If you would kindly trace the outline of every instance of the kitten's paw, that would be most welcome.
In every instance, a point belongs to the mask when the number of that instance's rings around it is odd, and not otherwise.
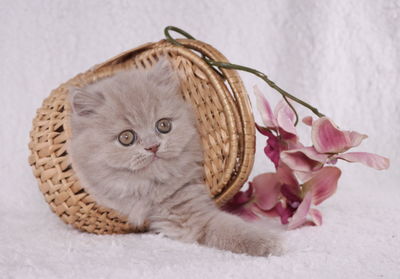
[[[283,254],[283,251],[281,238],[262,227],[251,223],[246,222],[239,218],[239,217],[223,213],[216,216],[214,220],[208,224],[207,230],[204,238],[202,244],[209,246],[231,251],[235,253],[246,254],[253,256],[260,256],[279,255]]]
[[[268,233],[259,232],[253,233],[252,231],[247,237],[240,246],[245,249],[241,252],[253,256],[271,256],[269,255],[279,256],[283,254],[283,250],[282,243],[281,239],[275,235]]]

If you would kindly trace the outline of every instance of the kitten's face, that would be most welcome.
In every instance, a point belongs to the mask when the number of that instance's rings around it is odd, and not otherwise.
[[[193,113],[188,105],[183,100],[179,92],[179,84],[166,59],[162,59],[149,71],[133,70],[122,72],[81,89],[76,89],[73,93],[72,103],[73,111],[72,120],[73,134],[72,147],[74,151],[74,160],[83,167],[99,168],[104,167],[132,172],[145,177],[152,176],[162,179],[167,177],[178,166],[177,162],[183,160],[199,160],[199,148],[192,148],[193,143],[199,146]]]

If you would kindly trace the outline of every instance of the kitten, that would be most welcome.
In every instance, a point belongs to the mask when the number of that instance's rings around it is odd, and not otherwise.
[[[73,166],[86,190],[93,196],[98,203],[116,210],[127,216],[130,224],[154,233],[161,233],[170,238],[186,242],[196,242],[200,244],[239,253],[260,256],[279,252],[280,244],[275,236],[252,224],[218,209],[210,197],[203,181],[202,152],[193,111],[180,95],[179,81],[168,60],[163,57],[149,71],[133,69],[121,72],[82,88],[71,88],[70,92],[72,108],[71,124],[73,135],[69,149],[73,162]]]

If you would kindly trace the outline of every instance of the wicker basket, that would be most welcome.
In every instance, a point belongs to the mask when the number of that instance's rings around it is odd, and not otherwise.
[[[75,173],[67,149],[71,134],[69,119],[70,107],[68,100],[68,87],[73,86],[84,86],[128,68],[147,68],[152,66],[160,55],[168,55],[173,66],[180,76],[181,82],[181,91],[186,101],[190,102],[197,115],[198,127],[204,150],[204,164],[205,182],[217,204],[221,205],[237,193],[247,179],[253,165],[255,148],[255,130],[253,117],[247,94],[236,71],[222,69],[225,79],[198,55],[187,48],[173,45],[166,40],[155,43],[149,43],[123,53],[101,64],[95,66],[85,73],[78,75],[57,88],[46,98],[33,121],[33,127],[30,133],[31,141],[29,145],[31,152],[29,162],[38,181],[40,189],[51,208],[64,222],[84,231],[100,234],[133,232],[141,228],[133,228],[126,222],[126,218],[115,211],[97,204],[85,190]],[[181,39],[180,43],[198,51],[214,60],[227,61],[225,57],[210,45],[197,40]]]

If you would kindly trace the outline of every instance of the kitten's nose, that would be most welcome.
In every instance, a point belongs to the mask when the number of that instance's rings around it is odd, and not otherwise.
[[[145,148],[145,150],[150,151],[153,153],[156,153],[157,152],[160,145],[161,144],[157,144],[152,146],[151,146],[147,148]]]

